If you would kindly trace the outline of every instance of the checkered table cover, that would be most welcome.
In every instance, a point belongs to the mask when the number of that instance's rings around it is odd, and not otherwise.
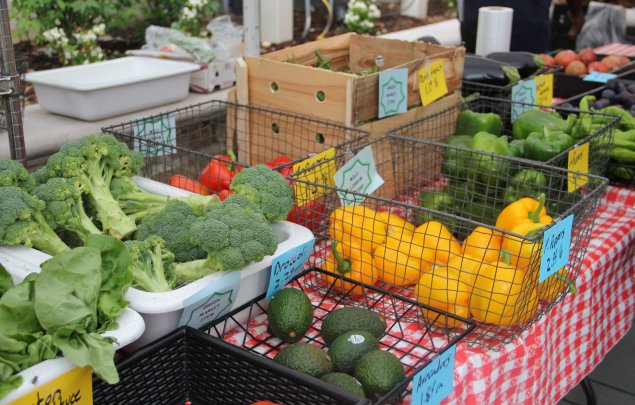
[[[635,45],[624,44],[618,43],[613,43],[611,44],[607,44],[594,49],[595,53],[607,55],[621,55],[629,57],[635,57]]]
[[[569,295],[514,342],[505,346],[498,352],[475,347],[459,342],[456,351],[453,393],[442,403],[447,404],[554,404],[598,365],[606,354],[628,331],[635,317],[635,190],[613,187],[609,187],[597,214],[586,257],[576,281],[578,293]],[[411,344],[408,340],[419,337],[420,329],[416,322],[402,323],[406,345]],[[230,333],[223,338],[231,343],[248,347],[258,346],[257,342],[245,342],[243,333]],[[266,333],[265,317],[255,319],[254,327]],[[410,404],[410,396],[405,397],[403,404]]]

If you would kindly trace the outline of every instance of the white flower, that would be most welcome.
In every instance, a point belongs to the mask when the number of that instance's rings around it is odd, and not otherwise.
[[[191,7],[200,9],[204,7],[205,3],[205,0],[189,0],[188,3]]]
[[[371,21],[365,20],[361,22],[362,27],[367,29],[371,29],[375,26],[374,25]]]
[[[378,7],[374,4],[372,4],[369,9],[369,17],[373,18],[374,19],[378,18],[381,16],[381,12]]]
[[[195,19],[197,14],[197,11],[188,7],[184,7],[181,11],[181,15],[184,19],[188,20],[189,19]]]
[[[72,57],[72,55],[70,51],[64,51],[64,59],[66,60],[70,60]]]

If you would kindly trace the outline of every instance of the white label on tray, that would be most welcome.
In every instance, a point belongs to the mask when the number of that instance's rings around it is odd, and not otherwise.
[[[511,115],[512,124],[520,114],[526,110],[532,109],[533,106],[521,104],[523,103],[528,104],[536,104],[536,81],[532,79],[533,80],[527,80],[520,82],[512,87],[512,93],[511,98],[512,102]]]
[[[301,272],[312,251],[314,243],[314,239],[313,239],[285,252],[273,259],[271,269],[269,283],[265,299],[270,299],[278,291],[283,288],[295,277]]]
[[[407,112],[407,99],[408,91],[407,87],[408,79],[408,68],[401,68],[399,69],[391,69],[379,72],[379,95],[378,99],[379,103],[378,108],[379,113],[377,118],[381,118]]]
[[[574,216],[575,215],[571,214],[544,232],[539,278],[539,282],[541,283],[555,273],[555,272],[568,264],[570,251],[572,228]]]
[[[412,381],[412,405],[435,405],[448,396],[453,390],[453,380],[456,346],[454,345],[448,349],[415,375]]]
[[[365,200],[365,196],[352,194],[350,192],[369,195],[385,183],[377,172],[371,145],[368,145],[339,169],[335,175],[335,183],[337,187],[346,191],[338,191],[338,195],[343,206],[348,206],[361,203]]]
[[[215,280],[197,293],[184,301],[184,310],[180,319],[179,326],[187,325],[195,328],[203,328],[231,310],[240,289],[241,276],[239,271],[235,271],[226,273],[220,280]]]
[[[176,127],[174,114],[170,113],[156,118],[149,118],[144,120],[140,120],[133,124],[134,136],[134,149],[139,152],[145,157],[153,157],[176,153],[172,147],[176,147]]]

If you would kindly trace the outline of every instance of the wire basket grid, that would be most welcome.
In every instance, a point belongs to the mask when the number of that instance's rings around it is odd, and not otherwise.
[[[411,297],[439,309],[477,320],[480,326],[465,340],[472,344],[496,349],[512,341],[575,288],[574,283],[585,255],[596,210],[607,183],[606,179],[597,176],[577,173],[531,161],[479,152],[425,140],[391,135],[371,143],[378,174],[387,182],[371,195],[305,180],[303,171],[291,175],[295,187],[307,187],[317,189],[325,206],[321,227],[315,232],[316,242],[311,264],[337,275],[344,274],[389,288],[401,296]],[[544,232],[572,214],[573,222],[568,265],[555,276],[538,283]],[[535,197],[544,193],[546,211],[554,220],[543,228],[515,233],[508,227],[497,226],[497,217],[506,205],[522,197]],[[352,158],[353,151],[336,156],[333,160],[306,170],[326,170],[332,163],[338,171]],[[530,171],[544,179],[544,184],[526,189],[526,182],[516,176]],[[453,170],[448,161],[460,155],[462,171]],[[567,189],[570,174],[578,189],[570,194]],[[508,250],[510,258],[501,257],[501,250]],[[493,166],[492,170],[484,171],[483,166]],[[353,201],[357,205],[343,206]]]
[[[516,83],[512,83],[504,85],[495,85],[466,80],[463,80],[461,84],[461,89],[463,96],[466,96],[477,93],[482,96],[506,99],[511,99],[512,93],[512,89]],[[522,80],[532,79],[533,77],[549,74],[553,74],[562,70],[561,66],[545,65],[546,69]]]

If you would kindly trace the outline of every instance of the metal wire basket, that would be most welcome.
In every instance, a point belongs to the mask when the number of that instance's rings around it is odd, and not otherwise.
[[[208,186],[211,193],[219,193],[228,187],[233,175],[245,167],[265,163],[285,175],[292,171],[295,164],[316,153],[331,149],[340,152],[359,145],[365,140],[369,133],[336,123],[303,115],[289,113],[257,106],[250,106],[215,100],[159,114],[104,128],[101,132],[112,135],[129,145],[131,149],[139,151],[145,156],[145,164],[140,175],[168,184],[174,175],[182,175]],[[296,210],[290,214],[289,220],[313,228],[313,219]],[[203,170],[210,165],[221,167],[224,170]],[[236,155],[235,162],[229,155],[229,150]]]
[[[461,90],[463,95],[466,96],[477,93],[482,96],[506,99],[510,100],[512,95],[512,88],[514,87],[515,83],[508,84],[503,86],[481,83],[467,80],[463,80],[461,84]],[[536,76],[549,74],[553,74],[560,71],[561,67],[557,66],[545,65],[546,69],[526,79],[530,79]]]
[[[393,403],[411,394],[413,376],[440,355],[461,340],[475,328],[474,322],[428,307],[408,298],[397,296],[392,292],[351,279],[344,278],[350,288],[342,294],[338,285],[341,280],[331,277],[329,273],[322,270],[313,268],[304,271],[287,286],[299,289],[307,294],[314,308],[312,325],[301,341],[309,343],[326,350],[326,345],[320,333],[321,323],[329,313],[342,307],[353,306],[371,309],[384,317],[387,324],[386,332],[379,340],[380,349],[389,351],[399,358],[405,370],[407,378],[382,397],[375,400],[374,404]],[[267,306],[263,295],[236,309],[222,318],[206,331],[210,334],[258,355],[271,359],[286,344],[267,330]],[[363,293],[363,299],[359,300],[355,294]],[[452,323],[454,328],[443,327],[448,323]],[[422,311],[426,313],[428,317],[422,317]]]
[[[310,187],[318,190],[325,208],[321,227],[315,232],[316,242],[312,264],[335,274],[377,282],[399,294],[462,316],[471,316],[480,323],[475,332],[465,338],[470,344],[497,349],[513,340],[572,291],[585,254],[597,207],[607,183],[606,178],[569,171],[526,160],[478,152],[463,148],[395,135],[370,142],[378,174],[386,181],[372,196],[363,192],[312,182],[305,178],[306,171],[340,171],[354,155],[351,151],[291,176],[295,188]],[[568,263],[562,270],[551,267],[552,276],[539,283],[544,234],[571,215],[573,219]],[[496,222],[501,210],[512,202],[524,197],[535,197],[544,194],[546,211],[554,219],[544,227],[517,230],[509,224]],[[502,263],[501,250],[509,250],[511,267]],[[525,217],[529,219],[529,212],[540,212],[537,202],[526,209]],[[575,192],[568,192],[569,181],[575,187]],[[460,170],[456,170],[455,159],[460,159]],[[347,266],[345,260],[356,265]]]
[[[18,73],[20,77],[20,87],[19,94],[20,104],[23,112],[24,112],[25,102],[26,99],[25,94],[25,89],[26,87],[24,79],[28,68],[28,55],[24,54],[16,54],[15,57],[16,68]],[[6,130],[5,108],[0,108],[0,130]],[[24,113],[22,115],[24,118]]]

